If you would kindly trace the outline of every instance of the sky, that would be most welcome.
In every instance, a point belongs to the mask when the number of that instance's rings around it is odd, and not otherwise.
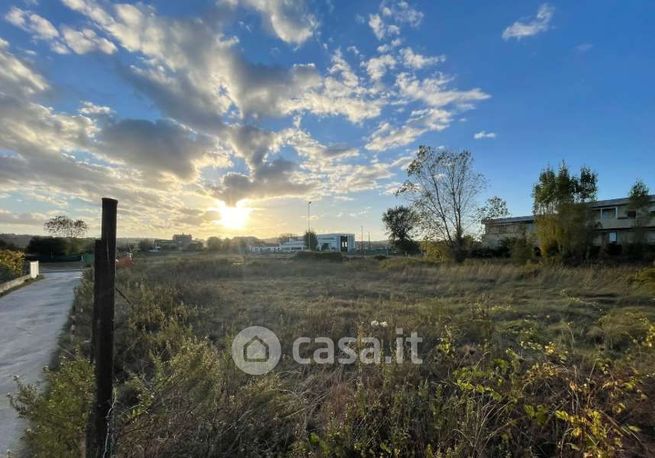
[[[419,144],[472,152],[477,170],[485,175],[487,184],[479,202],[495,194],[505,199],[514,217],[531,212],[531,189],[541,169],[565,160],[573,170],[587,164],[599,174],[599,198],[623,197],[638,177],[655,190],[655,2],[650,0],[510,1],[421,1],[215,0],[112,2],[105,0],[4,0],[0,5],[0,232],[42,234],[44,221],[60,213],[89,222],[91,237],[99,233],[100,197],[113,197],[119,200],[118,235],[122,237],[167,237],[184,231],[196,237],[250,235],[272,238],[282,233],[302,233],[307,226],[307,201],[311,201],[310,225],[316,232],[363,232],[375,240],[385,238],[380,216],[389,207],[405,203],[394,195]]]

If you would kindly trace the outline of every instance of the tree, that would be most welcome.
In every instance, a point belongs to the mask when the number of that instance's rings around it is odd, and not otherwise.
[[[541,172],[538,180],[533,189],[533,209],[535,216],[536,230],[542,254],[548,256],[559,255],[566,259],[588,257],[593,239],[593,231],[595,227],[594,219],[588,203],[596,198],[597,190],[597,174],[585,166],[581,168],[579,176],[571,175],[566,163],[562,162],[557,173],[549,166]]]
[[[210,251],[219,251],[223,248],[222,242],[220,238],[215,236],[214,236],[207,238],[207,249]]]
[[[386,227],[390,243],[399,251],[405,254],[414,254],[419,252],[419,245],[412,237],[416,230],[417,218],[415,214],[411,208],[404,206],[398,206],[396,207],[387,209],[381,218]]]
[[[650,196],[650,192],[648,186],[641,180],[637,180],[631,188],[629,195],[629,204],[628,206],[629,210],[637,212],[639,214],[645,214],[649,209],[651,199]]]
[[[484,224],[485,221],[493,219],[508,217],[510,214],[505,200],[497,196],[493,196],[486,201],[484,206],[480,207],[477,211],[477,215],[476,219]]]
[[[596,199],[597,189],[597,174],[587,167],[581,168],[579,177],[571,176],[568,167],[565,162],[562,162],[557,175],[550,165],[541,172],[538,180],[533,189],[533,210],[535,215],[542,215],[555,214],[561,209],[563,205],[575,203],[587,203]]]
[[[68,245],[66,239],[62,238],[48,237],[43,237],[35,236],[30,241],[26,249],[26,253],[36,255],[53,257],[56,256],[63,256],[68,254]]]
[[[153,240],[149,239],[143,239],[138,242],[138,245],[139,251],[144,252],[154,249],[155,245]]]
[[[311,251],[315,251],[317,248],[318,244],[318,240],[316,234],[312,231],[307,231],[304,236],[305,247],[306,246]]]
[[[278,236],[278,240],[279,244],[283,244],[287,242],[291,239],[296,237],[294,234],[290,233],[283,233]]]
[[[628,209],[630,216],[634,218],[632,244],[629,250],[639,257],[643,254],[643,248],[647,241],[647,233],[646,228],[648,225],[651,217],[650,212],[650,205],[651,201],[649,188],[643,181],[637,180],[629,192],[629,200]]]
[[[52,218],[44,223],[44,229],[53,236],[71,238],[82,237],[86,234],[88,227],[86,223],[82,220],[73,220],[65,215],[61,215]]]
[[[455,260],[461,262],[465,257],[464,235],[469,226],[475,222],[476,199],[485,184],[484,177],[473,169],[473,158],[469,151],[456,152],[436,149],[426,146],[420,146],[416,156],[407,169],[407,179],[397,193],[408,198],[414,211],[418,217],[418,225],[427,239],[444,240]]]

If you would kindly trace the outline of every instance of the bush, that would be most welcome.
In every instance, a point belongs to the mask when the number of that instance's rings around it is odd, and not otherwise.
[[[22,275],[24,262],[24,253],[12,250],[0,250],[0,281],[7,281]]]
[[[46,390],[40,393],[34,385],[26,385],[18,381],[18,393],[10,397],[11,404],[17,411],[20,417],[27,419],[31,425],[26,431],[24,437],[30,452],[30,456],[39,457],[64,456],[81,456],[88,420],[93,398],[93,368],[87,359],[78,354],[72,359],[61,358],[59,370],[53,371],[46,370]]]
[[[510,246],[511,260],[518,264],[525,264],[533,258],[534,254],[534,250],[533,245],[528,238],[524,237],[520,237],[513,240]]]

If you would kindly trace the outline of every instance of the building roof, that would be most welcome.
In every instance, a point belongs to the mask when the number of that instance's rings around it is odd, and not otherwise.
[[[491,223],[494,224],[503,224],[520,223],[524,222],[525,223],[529,223],[534,222],[534,216],[530,215],[531,216],[525,216],[511,217],[503,218],[489,219],[485,221],[485,224]]]
[[[528,215],[526,216],[511,217],[503,218],[489,219],[484,222],[484,224],[500,224],[523,223],[529,223],[534,222],[534,215]],[[612,206],[625,205],[629,204],[629,197],[625,197],[619,198],[605,200],[601,200],[590,202],[590,206],[593,208],[599,208]],[[649,198],[651,202],[655,202],[655,195],[650,195]]]
[[[604,200],[595,201],[590,203],[590,206],[593,208],[603,207],[607,206],[624,205],[628,204],[630,200],[628,196],[623,198],[620,198]],[[649,198],[651,202],[655,202],[655,195],[650,195]]]

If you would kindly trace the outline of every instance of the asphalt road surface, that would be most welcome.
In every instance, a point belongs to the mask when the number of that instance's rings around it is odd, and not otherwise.
[[[10,405],[7,394],[17,391],[14,376],[18,375],[24,383],[39,383],[43,377],[43,368],[49,364],[56,348],[58,337],[66,321],[73,302],[74,290],[82,275],[81,270],[51,271],[42,268],[43,279],[9,293],[0,298],[0,456],[5,456],[7,449],[16,452],[25,425]]]

